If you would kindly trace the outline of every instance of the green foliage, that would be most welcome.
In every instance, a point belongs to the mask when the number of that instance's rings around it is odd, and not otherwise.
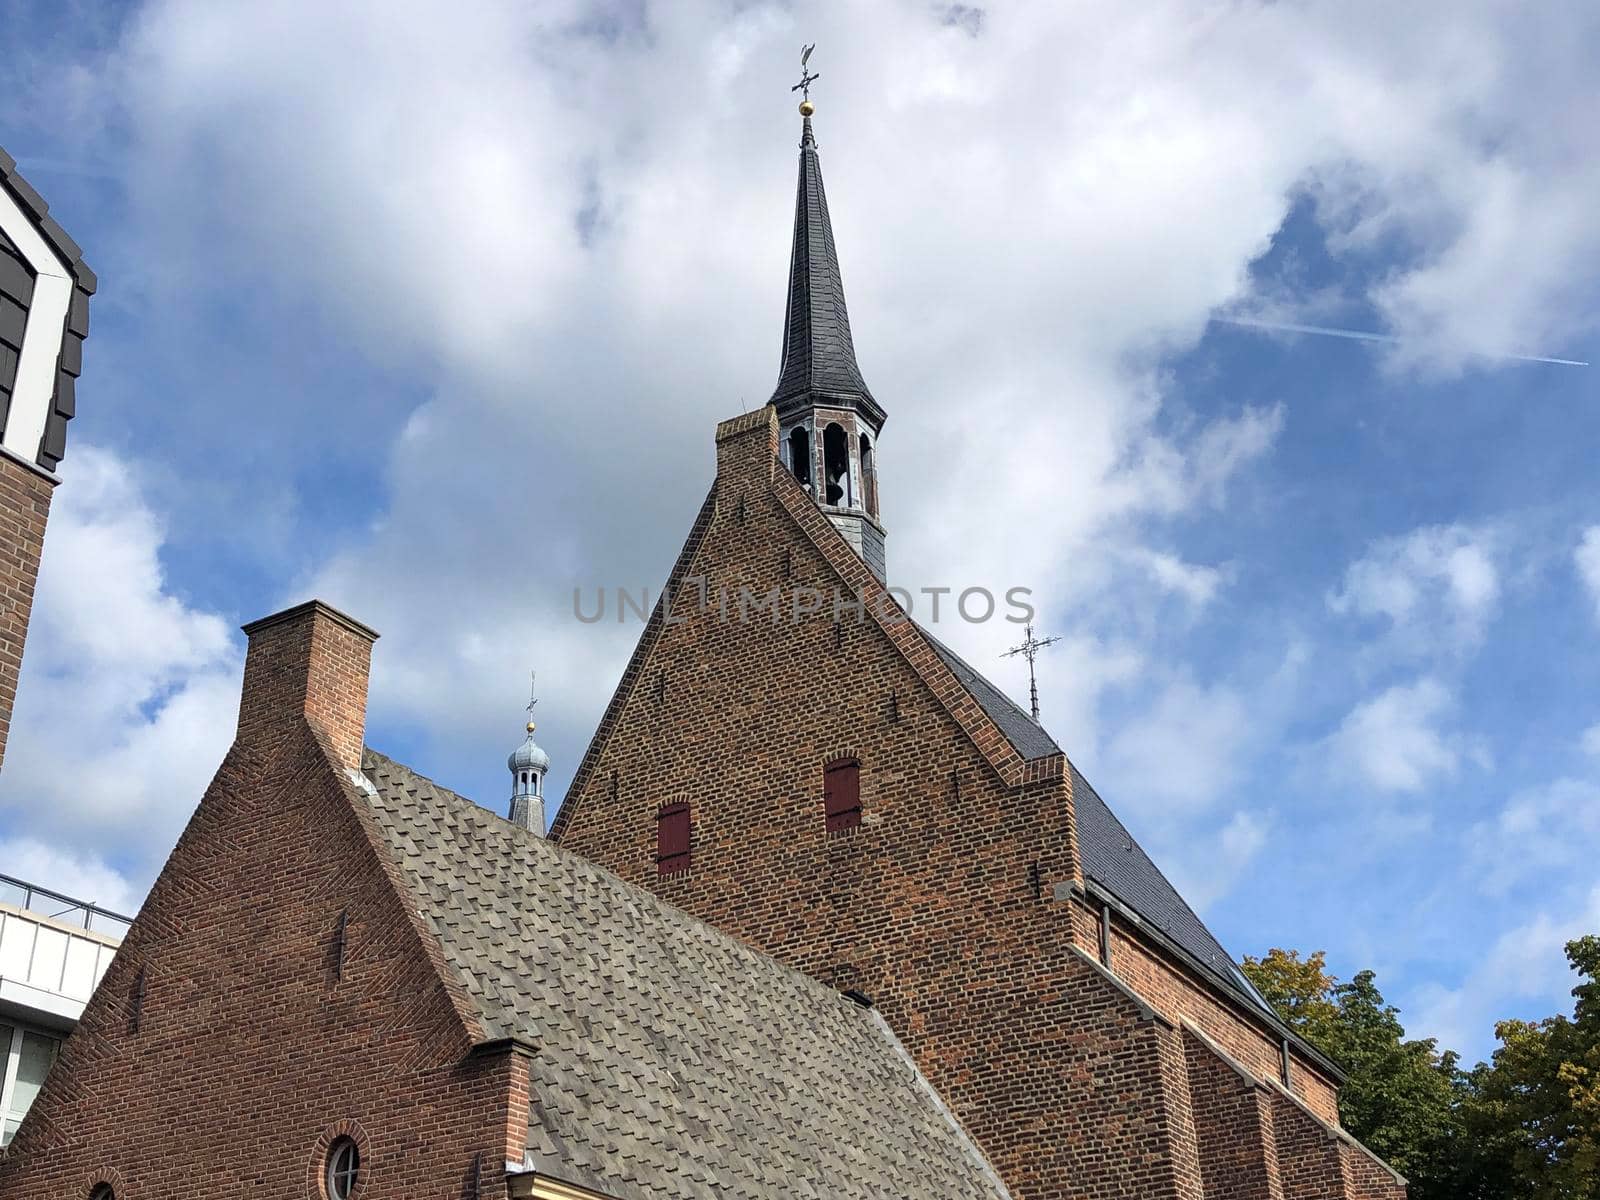
[[[1369,970],[1342,984],[1325,971],[1325,955],[1319,951],[1302,960],[1296,952],[1274,949],[1261,959],[1245,958],[1245,973],[1295,1032],[1349,1072],[1340,1096],[1341,1119],[1346,1128],[1410,1180],[1413,1200],[1459,1195],[1457,1173],[1451,1165],[1451,1150],[1461,1144],[1458,1116],[1458,1076],[1454,1055],[1440,1055],[1432,1039],[1406,1040],[1395,1008],[1385,1003]]]
[[[1580,978],[1573,1017],[1555,1016],[1533,1023],[1508,1019],[1495,1027],[1499,1045],[1490,1061],[1463,1072],[1453,1052],[1440,1053],[1432,1039],[1406,1040],[1396,1009],[1385,1003],[1369,970],[1343,984],[1326,972],[1325,956],[1274,949],[1261,959],[1245,959],[1244,971],[1288,1025],[1349,1072],[1340,1097],[1341,1120],[1350,1131],[1410,1179],[1412,1200],[1600,1200],[1600,937],[1589,936],[1567,944],[1567,960]]]

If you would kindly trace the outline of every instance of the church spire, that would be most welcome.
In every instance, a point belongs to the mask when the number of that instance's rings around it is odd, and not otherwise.
[[[805,93],[799,110],[803,120],[781,373],[771,400],[779,419],[782,461],[881,581],[886,579],[885,531],[880,522],[876,450],[885,415],[865,383],[857,363],[812,122],[814,111],[808,89],[818,76],[806,68],[813,46],[802,53],[803,78],[793,89]]]
[[[885,415],[869,391],[857,362],[812,122],[813,105],[807,98],[800,107],[803,118],[788,295],[780,376],[771,400],[782,419],[800,406],[821,402],[855,409],[876,428],[882,425]]]

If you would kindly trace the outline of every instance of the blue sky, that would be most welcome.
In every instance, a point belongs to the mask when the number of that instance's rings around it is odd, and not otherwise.
[[[0,869],[128,907],[141,897],[231,737],[243,647],[237,624],[315,593],[379,628],[368,741],[493,807],[503,803],[529,666],[540,668],[542,730],[559,796],[638,631],[572,619],[572,586],[658,587],[711,477],[713,422],[765,400],[777,368],[798,124],[788,90],[800,41],[818,41],[817,126],[862,370],[891,416],[879,451],[892,578],[906,586],[1032,586],[1043,632],[1063,636],[1041,662],[1045,722],[1236,953],[1325,948],[1338,975],[1372,966],[1412,1032],[1484,1056],[1497,1017],[1545,1015],[1569,1004],[1560,942],[1600,926],[1600,669],[1600,496],[1595,369],[1520,362],[1507,353],[1592,359],[1600,310],[1600,114],[1590,78],[1597,19],[1585,6],[1375,5],[1356,15],[1291,4],[1004,6],[506,5],[35,5],[9,1],[0,137],[101,275],[0,798]],[[1002,652],[1016,629],[942,622],[937,632],[1021,698],[1027,679]],[[1325,325],[1391,335],[1384,344],[1266,331],[1227,320]]]

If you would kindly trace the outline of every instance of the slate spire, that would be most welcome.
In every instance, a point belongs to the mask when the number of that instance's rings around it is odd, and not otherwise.
[[[875,429],[882,426],[885,414],[868,389],[857,363],[810,111],[809,100],[802,107],[803,120],[787,308],[779,379],[771,400],[782,417],[819,402],[857,410]]]

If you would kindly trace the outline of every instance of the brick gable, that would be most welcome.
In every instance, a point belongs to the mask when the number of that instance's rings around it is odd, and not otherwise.
[[[1276,1070],[1282,1048],[1264,1025],[1148,945],[1119,916],[1112,932],[1119,966],[1141,968],[1150,996],[1095,963],[1100,920],[1084,898],[1069,767],[1059,752],[1025,760],[925,635],[888,603],[883,586],[777,458],[777,426],[770,408],[718,426],[716,481],[673,571],[668,596],[651,617],[551,831],[565,845],[823,981],[871,996],[1020,1200],[1086,1195],[1203,1197],[1202,1163],[1218,1161],[1217,1129],[1243,1115],[1192,1101],[1211,1076],[1192,1070],[1179,1020],[1201,1019],[1265,1075]],[[693,796],[694,857],[690,870],[664,877],[656,871],[655,816],[663,803]],[[825,820],[824,767],[843,756],[860,762],[860,826],[830,833]],[[806,589],[862,602],[865,616],[835,621],[831,603],[795,621],[792,604]],[[1296,1082],[1331,1116],[1333,1083],[1296,1058]],[[778,592],[778,618],[748,602]],[[1263,1133],[1229,1129],[1260,1144]]]
[[[19,1200],[86,1196],[100,1178],[115,1181],[119,1200],[210,1194],[319,1196],[321,1156],[335,1135],[354,1135],[363,1148],[362,1200],[440,1194],[439,1180],[502,1179],[509,1138],[519,1155],[526,1126],[526,1065],[516,1055],[471,1053],[482,1032],[460,986],[396,883],[396,865],[378,850],[370,817],[344,768],[332,758],[350,731],[331,722],[283,721],[252,737],[247,719],[24,1123],[0,1164],[0,1194]],[[324,646],[331,631],[316,630],[310,640]],[[520,1086],[524,1108],[511,1113]]]

